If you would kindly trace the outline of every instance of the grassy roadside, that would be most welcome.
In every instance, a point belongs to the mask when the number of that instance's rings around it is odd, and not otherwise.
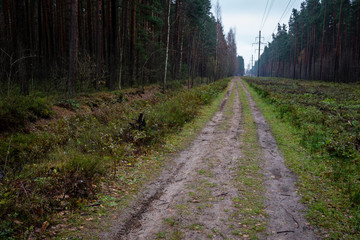
[[[66,239],[70,237],[76,237],[80,239],[96,239],[99,232],[104,231],[111,225],[117,216],[116,212],[128,206],[131,201],[143,184],[155,178],[171,154],[187,147],[189,143],[195,138],[197,134],[206,124],[218,109],[220,103],[226,92],[226,89],[214,99],[209,106],[201,107],[198,113],[197,117],[183,125],[181,132],[174,132],[165,136],[163,145],[157,147],[149,153],[138,156],[135,164],[130,167],[119,169],[120,181],[114,181],[108,182],[111,187],[101,195],[102,204],[100,205],[100,209],[91,209],[84,212],[84,209],[76,212],[72,212],[71,215],[75,215],[76,222],[68,230],[57,235],[57,239]],[[124,192],[124,181],[128,186]],[[86,231],[82,231],[82,229],[87,229]],[[91,231],[87,230],[92,229]]]
[[[240,136],[241,148],[243,154],[242,158],[238,160],[238,175],[236,181],[236,185],[241,195],[233,200],[234,206],[238,209],[237,214],[240,215],[243,220],[237,229],[241,236],[247,239],[259,239],[263,233],[266,227],[266,214],[264,210],[264,188],[263,184],[264,180],[264,176],[262,175],[260,166],[262,159],[262,155],[257,136],[257,127],[254,121],[251,113],[250,106],[245,93],[242,88],[239,82],[236,83],[239,90],[239,96],[242,108],[243,131]]]
[[[164,145],[164,149],[170,152],[174,152],[179,151],[187,147],[190,142],[195,139],[197,135],[213,116],[218,110],[221,102],[225,95],[229,86],[228,84],[227,88],[212,101],[211,104],[201,108],[196,118],[189,122],[184,125],[181,131],[176,134],[172,134],[167,137],[166,144]],[[228,82],[231,80],[227,78]]]
[[[161,167],[165,160],[163,155],[185,146],[185,142],[200,128],[201,123],[188,126],[196,116],[205,117],[211,115],[211,110],[198,111],[214,101],[227,85],[229,79],[206,86],[200,86],[191,90],[167,94],[155,93],[153,97],[128,101],[122,96],[110,96],[104,93],[96,103],[90,102],[92,106],[77,106],[81,109],[85,107],[81,114],[73,114],[69,117],[53,123],[43,130],[31,134],[25,133],[17,133],[1,139],[1,162],[1,170],[7,174],[0,180],[0,237],[7,239],[38,236],[54,238],[61,232],[69,232],[63,236],[72,236],[84,227],[83,221],[96,224],[117,205],[124,206],[144,182],[148,180]],[[145,115],[146,125],[136,121],[140,112]],[[174,137],[182,128],[183,132],[178,139]],[[103,95],[111,101],[103,104]],[[134,96],[144,94],[135,92]],[[22,160],[19,166],[18,158]]]
[[[100,209],[97,207],[92,209],[79,211],[71,213],[73,219],[77,220],[68,230],[60,232],[56,235],[56,239],[67,239],[71,236],[71,239],[97,239],[98,234],[109,229],[118,215],[118,212],[127,207],[140,188],[147,182],[155,178],[159,173],[161,169],[167,162],[171,154],[180,151],[188,146],[188,144],[192,141],[218,110],[220,104],[226,92],[226,89],[214,99],[211,104],[205,107],[201,108],[197,117],[193,120],[185,124],[180,132],[167,135],[165,142],[161,148],[153,152],[147,156],[139,156],[139,160],[137,165],[125,178],[129,180],[132,186],[125,195],[116,194],[123,186],[118,182],[113,182],[111,192],[101,195],[102,203]],[[132,185],[131,181],[135,182]]]
[[[279,120],[278,108],[266,101],[262,98],[244,81],[257,105],[270,125],[273,134],[277,141],[278,145],[286,160],[287,166],[299,176],[298,185],[304,202],[308,207],[307,217],[313,225],[319,228],[322,234],[325,239],[360,239],[359,227],[356,222],[356,209],[352,208],[343,190],[333,184],[331,180],[328,176],[331,172],[329,161],[324,155],[312,155],[309,150],[305,149],[301,144],[302,137],[300,131],[288,122]]]

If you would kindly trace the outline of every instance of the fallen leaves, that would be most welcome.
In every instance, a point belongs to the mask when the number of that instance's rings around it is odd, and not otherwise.
[[[41,229],[40,230],[41,233],[45,231],[48,227],[50,224],[48,221],[45,221],[42,225]]]

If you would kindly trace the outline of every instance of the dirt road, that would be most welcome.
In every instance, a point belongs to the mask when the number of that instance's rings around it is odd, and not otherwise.
[[[260,239],[317,239],[302,215],[304,208],[300,203],[295,186],[296,178],[284,165],[274,139],[266,122],[245,88],[238,79],[234,79],[231,84],[222,102],[219,110],[198,136],[187,149],[179,153],[162,173],[158,179],[148,185],[146,189],[139,195],[133,206],[121,216],[122,222],[115,224],[113,231],[102,235],[102,239],[247,239],[252,237],[244,230],[248,226],[244,222],[245,217],[238,211],[239,207],[247,208],[236,202],[238,198],[246,194],[236,186],[240,178],[238,169],[244,156],[241,150],[243,128],[242,123],[243,116],[242,105],[239,98],[239,91],[245,91],[248,99],[254,120],[258,127],[258,133],[260,146],[263,150],[263,158],[261,162],[261,171],[265,179],[264,186],[266,199],[264,205],[267,218],[263,216],[263,224],[267,224],[267,228],[257,234]],[[241,232],[238,226],[242,225]]]
[[[313,230],[305,219],[303,214],[306,209],[300,201],[301,197],[299,196],[295,187],[296,181],[296,176],[284,165],[284,161],[277,146],[276,142],[271,133],[269,125],[265,121],[264,117],[257,107],[255,103],[252,99],[244,84],[242,83],[242,87],[246,94],[249,102],[253,118],[258,128],[258,134],[259,142],[264,154],[264,160],[263,171],[265,175],[266,200],[265,202],[266,208],[269,218],[267,229],[267,239],[297,239],[301,240],[314,239],[318,239],[314,234]]]

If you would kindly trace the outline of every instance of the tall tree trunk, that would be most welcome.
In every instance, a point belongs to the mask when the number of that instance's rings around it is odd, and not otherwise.
[[[297,25],[296,23],[295,30],[295,38],[294,53],[294,58],[293,73],[293,79],[297,78],[296,77],[296,71],[297,55]]]
[[[116,67],[116,54],[118,53],[116,41],[117,35],[117,28],[116,23],[117,25],[117,19],[116,0],[111,0],[110,5],[107,7],[111,9],[108,14],[110,14],[109,20],[110,20],[108,24],[112,24],[109,27],[109,45],[108,43],[109,49],[108,48],[109,56],[109,60],[110,78],[108,78],[107,86],[109,90],[114,90],[115,88],[114,84],[116,80],[116,74],[117,76]]]
[[[130,51],[130,74],[131,72],[130,86],[133,86],[136,80],[136,36],[136,2],[137,1],[133,0],[131,2],[132,5],[131,10],[131,32]]]
[[[356,41],[355,48],[355,62],[358,66],[360,62],[360,24],[358,24],[356,32],[356,38],[355,43]]]
[[[310,56],[311,54],[310,52],[311,48],[311,34],[308,30],[307,34],[306,49],[305,60],[306,58],[305,63],[305,71],[306,79],[308,79],[309,81],[310,77],[309,71],[311,60]]]
[[[9,15],[10,9],[10,5],[9,0],[3,0],[3,9],[4,25],[5,35],[8,36],[12,36],[11,31],[11,26],[9,20],[10,16]],[[12,41],[7,41],[6,44],[6,48],[5,50],[10,53],[11,51],[12,53],[12,49],[11,45],[13,41],[10,39]]]
[[[70,37],[70,41],[69,50],[70,48],[69,57],[69,66],[68,85],[68,92],[71,96],[75,96],[76,94],[76,76],[77,72],[78,52],[78,0],[72,0],[71,3],[71,26]]]
[[[47,49],[48,44],[47,37],[47,18],[45,2],[44,1],[46,0],[39,0],[39,4],[41,4],[41,8],[42,14],[41,12],[41,17],[40,21],[42,22],[41,25],[41,34],[42,42],[43,42],[40,46],[42,50],[42,56],[43,56],[47,57],[48,51],[48,47]],[[47,60],[49,59],[44,58]]]
[[[97,23],[96,27],[97,31],[97,45],[96,49],[97,55],[96,53],[97,64],[96,73],[95,88],[97,89],[99,88],[98,83],[99,83],[102,76],[103,62],[103,37],[102,10],[102,0],[97,0],[96,11],[97,9],[96,20],[97,18]]]
[[[41,6],[41,1],[38,1],[38,6],[37,10],[38,20],[39,21],[38,24],[38,53],[40,57],[42,54],[42,32],[41,34],[42,30],[42,23],[41,18],[42,14],[40,13],[42,13]],[[42,58],[38,58],[39,64],[40,65],[42,61]]]
[[[180,27],[181,19],[181,0],[176,0],[175,7],[175,34],[173,34],[173,48],[175,51],[174,55],[173,78],[175,80],[177,79],[178,71],[178,65],[180,53],[180,45],[181,31]]]
[[[27,45],[28,41],[26,34],[26,16],[25,14],[26,10],[25,5],[25,1],[21,0],[17,0],[15,1],[16,13],[16,37],[17,51],[17,55],[16,55],[19,62],[18,65],[18,69],[20,81],[20,86],[21,94],[24,95],[28,95],[29,93],[28,79],[27,75],[26,62],[25,50],[27,49]]]
[[[313,25],[312,29],[311,27],[311,31],[309,41],[309,52],[308,73],[308,77],[309,79],[313,79],[314,77],[312,73],[313,67],[313,62],[315,45],[315,41],[316,25]]]
[[[327,1],[325,1],[325,7],[323,21],[322,38],[320,48],[320,67],[319,74],[320,74],[319,78],[321,81],[323,77],[322,73],[323,63],[324,47],[325,31],[325,24],[327,9]]]
[[[52,22],[52,13],[51,2],[50,4],[49,0],[44,0],[43,4],[44,22],[44,34],[46,41],[46,55],[49,60],[51,60],[53,59],[52,55],[53,57],[52,50],[53,52],[52,41],[52,32],[51,25],[50,25]]]
[[[63,1],[61,0],[56,0],[56,21],[55,25],[56,33],[55,38],[56,52],[56,56],[59,58],[63,57],[64,51],[64,40],[65,40],[63,35],[64,35],[62,19],[63,21]]]
[[[182,78],[182,68],[183,54],[183,50],[184,34],[184,30],[182,30],[181,35],[181,40],[180,53],[179,68],[180,77]]]
[[[127,25],[128,27],[127,20],[128,19],[127,17],[129,2],[128,0],[124,0],[122,1],[122,5],[121,24],[118,26],[121,26],[119,30],[120,34],[119,41],[120,54],[119,59],[119,64],[118,83],[118,89],[120,90],[122,87],[122,76],[123,64],[124,52],[126,37]]]
[[[166,47],[166,51],[165,56],[166,54],[165,63],[164,75],[163,88],[164,93],[166,89],[167,77],[167,70],[168,62],[169,48],[170,26],[170,22],[171,4],[171,0],[169,0],[168,3],[168,8],[167,25],[167,38]]]
[[[313,64],[312,69],[312,79],[316,79],[316,27],[318,26],[314,25],[313,39],[312,50],[312,66]]]
[[[300,54],[300,59],[299,74],[299,78],[302,79],[302,75],[303,61],[304,61],[302,53],[303,53],[303,45],[304,31],[304,27],[302,24],[301,33],[301,41],[300,52],[299,56]]]
[[[80,0],[79,2],[78,0],[78,10],[79,8],[78,17],[78,37],[79,45],[82,46],[82,50],[81,48],[80,51],[84,50],[85,48],[84,44],[81,43],[85,43],[86,35],[85,33],[84,35],[84,29],[87,29],[83,26],[85,25],[83,21],[84,17],[84,2]]]
[[[87,0],[87,41],[88,49],[90,56],[93,56],[93,52],[92,43],[93,40],[92,35],[93,31],[92,30],[92,2],[91,0]]]
[[[339,73],[340,55],[341,40],[341,36],[342,12],[342,8],[343,0],[341,0],[340,7],[340,12],[339,16],[338,29],[336,43],[336,53],[335,57],[334,72],[334,81],[338,81],[339,79]]]
[[[358,24],[356,32],[356,38],[355,43],[356,41],[355,47],[355,51],[354,55],[355,59],[354,58],[354,63],[357,68],[356,74],[358,74],[355,76],[359,76],[360,74],[360,24]],[[360,15],[360,11],[358,14]]]

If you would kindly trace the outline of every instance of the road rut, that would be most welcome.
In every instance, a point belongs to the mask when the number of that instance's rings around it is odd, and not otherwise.
[[[282,157],[275,140],[263,115],[257,107],[250,94],[243,83],[241,82],[242,87],[246,94],[249,102],[253,118],[258,128],[258,132],[259,142],[264,154],[264,164],[262,167],[266,178],[265,182],[266,192],[266,211],[269,216],[269,221],[267,229],[267,239],[283,239],[302,240],[319,239],[314,233],[313,229],[304,217],[305,207],[300,201],[302,197],[297,193],[296,184],[297,178],[285,165]]]
[[[240,136],[243,130],[242,125],[242,106],[239,99],[239,79],[235,78],[231,83],[218,111],[187,149],[179,153],[163,171],[159,178],[149,184],[138,196],[131,207],[120,215],[121,222],[116,223],[110,232],[104,233],[99,237],[103,239],[241,239],[247,239],[248,235],[239,235],[234,229],[242,220],[242,216],[237,213],[233,200],[243,194],[236,186],[237,176],[237,168],[242,157]],[[254,120],[258,126],[260,145],[264,151],[263,169],[266,179],[266,211],[269,216],[269,223],[265,234],[258,235],[263,239],[317,239],[301,213],[304,209],[295,187],[296,178],[284,165],[274,139],[261,113],[256,107],[244,85],[242,91],[246,92],[252,112]]]

